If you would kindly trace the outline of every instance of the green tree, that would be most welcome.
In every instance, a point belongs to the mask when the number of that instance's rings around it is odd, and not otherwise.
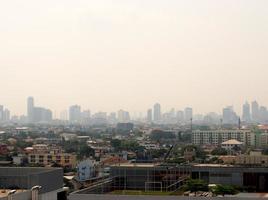
[[[227,185],[218,185],[212,190],[213,194],[218,195],[220,195],[225,196],[226,194],[233,195],[238,193],[238,192],[233,186]]]
[[[221,148],[216,148],[210,153],[213,155],[227,155],[227,151],[225,149]]]
[[[176,138],[176,136],[173,132],[158,130],[153,130],[150,136],[151,139],[155,141],[164,140],[172,140]]]
[[[121,147],[121,140],[117,139],[113,139],[112,141],[111,139],[111,146],[116,150],[114,151],[119,151]]]
[[[196,179],[190,179],[189,181],[188,179],[187,185],[187,189],[190,190],[190,191],[195,193],[196,196],[196,192],[199,191],[208,191],[208,185],[204,180]]]

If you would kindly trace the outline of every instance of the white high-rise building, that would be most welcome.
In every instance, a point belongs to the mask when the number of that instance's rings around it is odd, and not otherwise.
[[[255,102],[252,102],[252,119],[254,122],[258,122],[259,120],[259,103],[258,105],[257,101],[253,101]]]
[[[186,109],[185,107],[184,115],[185,121],[188,122],[193,118],[193,112],[192,108],[188,107]]]
[[[153,112],[154,118],[154,120],[153,118],[154,122],[159,122],[161,119],[161,105],[158,103],[157,102],[154,106],[154,112],[153,110],[154,114]]]
[[[147,122],[150,122],[148,123],[152,122],[152,109],[148,109],[147,112]]]
[[[249,146],[255,146],[256,144],[256,139],[255,135],[252,131],[248,130],[212,130],[204,131],[196,130],[198,131],[193,131],[192,136],[192,143],[195,145],[213,145],[217,146],[224,142],[228,140],[234,139],[239,141],[243,143],[244,145]]]
[[[242,120],[246,122],[250,122],[251,121],[250,112],[250,105],[247,101],[243,106]]]
[[[130,120],[130,115],[128,111],[125,111],[121,109],[121,110],[118,111],[118,122],[129,122]]]
[[[27,102],[27,118],[29,123],[35,122],[34,121],[34,98],[32,97],[28,97]]]
[[[80,122],[81,120],[81,107],[78,105],[74,105],[70,107],[69,110],[69,121],[72,122]]]

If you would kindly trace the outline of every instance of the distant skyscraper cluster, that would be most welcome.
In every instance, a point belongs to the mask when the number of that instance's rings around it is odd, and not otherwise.
[[[0,123],[12,122],[21,123],[49,123],[55,119],[66,123],[101,124],[108,124],[135,122],[162,124],[189,124],[192,122],[198,124],[220,124],[261,123],[268,123],[268,111],[266,107],[259,105],[257,101],[253,101],[252,103],[245,102],[242,107],[241,117],[237,114],[232,106],[223,107],[221,114],[211,112],[205,115],[197,114],[193,115],[193,110],[190,106],[180,110],[176,110],[173,108],[166,112],[163,112],[160,104],[156,103],[150,108],[147,111],[144,116],[140,113],[135,113],[131,116],[128,111],[121,109],[116,112],[107,113],[105,112],[99,112],[93,113],[88,109],[83,110],[80,105],[71,105],[68,110],[64,110],[60,112],[58,118],[54,116],[53,120],[53,114],[51,110],[43,107],[39,107],[35,105],[34,97],[28,97],[27,102],[27,116],[11,116],[9,110],[0,104]]]
[[[184,111],[179,110],[176,112],[177,111],[173,108],[168,112],[162,113],[161,109],[161,105],[158,103],[154,104],[153,109],[151,109],[151,108],[147,110],[147,116],[146,118],[149,123],[153,122],[156,123],[172,123],[185,122],[189,123],[193,118],[193,109],[189,107],[185,108]]]
[[[10,112],[6,107],[5,109],[3,105],[0,105],[0,122],[6,122],[10,120]]]
[[[42,107],[36,107],[34,104],[34,98],[32,97],[28,97],[27,102],[27,119],[28,123],[34,123],[47,122],[51,122],[52,120],[52,111],[46,108]]]

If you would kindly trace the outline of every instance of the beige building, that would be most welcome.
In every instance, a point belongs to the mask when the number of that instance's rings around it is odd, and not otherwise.
[[[76,155],[65,153],[54,154],[40,153],[36,153],[32,154],[28,154],[28,162],[31,164],[40,164],[46,166],[55,163],[61,165],[62,167],[66,167],[75,168],[76,166],[77,161],[76,159]]]
[[[232,156],[220,156],[219,159],[221,159],[224,163],[225,164],[245,165],[250,165],[267,166],[268,168],[268,156],[266,155],[262,155],[261,152],[251,152],[250,155],[246,155]]]
[[[226,141],[221,143],[221,147],[227,151],[229,152],[231,151],[235,151],[235,149],[241,149],[241,147],[243,144],[243,143],[238,141],[234,139],[230,139],[232,140],[228,140]]]
[[[60,147],[54,145],[50,146],[43,144],[38,144],[34,145],[27,151],[28,155],[28,162],[31,164],[40,164],[45,166],[53,164],[53,163],[58,164],[64,167],[69,167],[74,168],[76,165],[76,155],[67,153],[64,153]]]

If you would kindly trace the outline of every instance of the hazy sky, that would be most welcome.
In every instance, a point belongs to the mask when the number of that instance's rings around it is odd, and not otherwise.
[[[93,111],[113,111],[121,108],[133,111],[143,111],[152,106],[154,102],[160,102],[164,110],[174,107],[177,109],[192,106],[196,112],[221,111],[222,106],[233,105],[239,112],[240,106],[246,99],[250,101],[257,99],[261,104],[268,105],[268,0],[262,0],[44,0],[0,0],[0,80],[1,88],[0,103],[10,108],[13,113],[21,114],[26,112],[26,98],[30,95],[34,96],[37,104],[59,111],[66,109],[71,104],[78,104]]]

